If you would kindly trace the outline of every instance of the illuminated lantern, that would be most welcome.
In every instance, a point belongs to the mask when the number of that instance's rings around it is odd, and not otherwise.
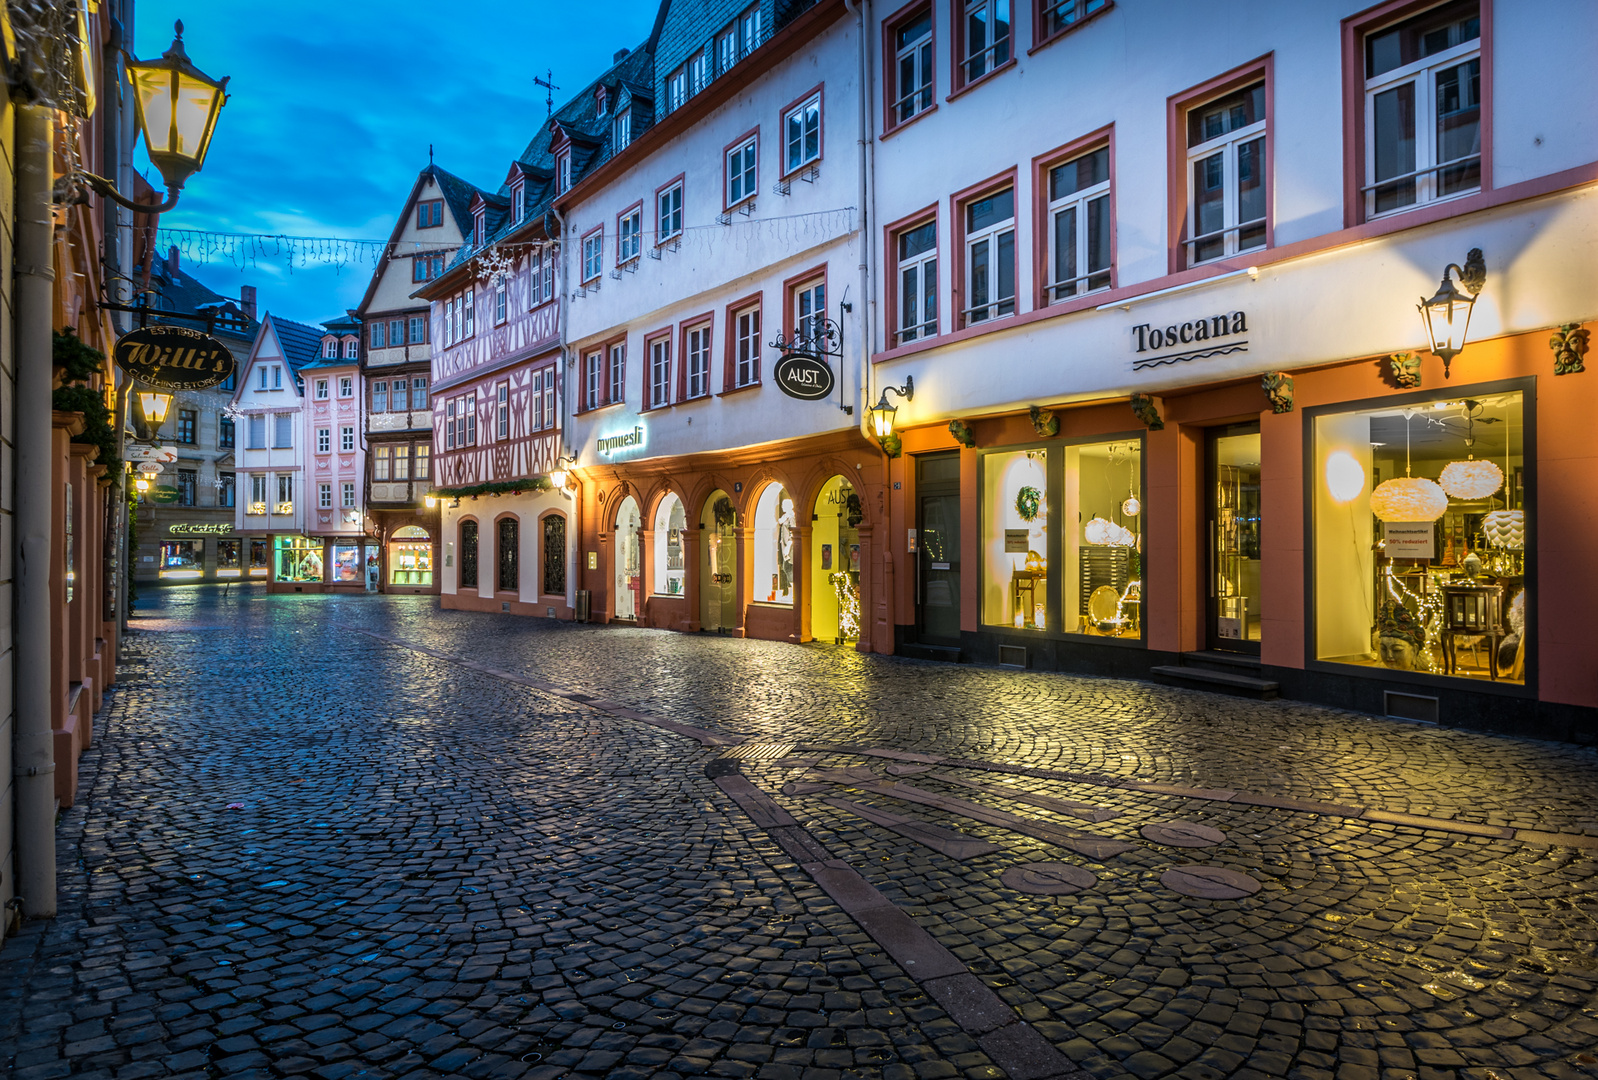
[[[1450,497],[1463,500],[1476,500],[1485,498],[1495,493],[1503,486],[1504,478],[1502,470],[1491,461],[1472,459],[1453,462],[1445,466],[1440,475],[1438,484]]]
[[[1381,521],[1413,523],[1435,521],[1447,511],[1448,495],[1434,482],[1424,478],[1403,477],[1383,481],[1372,493],[1370,503],[1372,513]]]
[[[1328,456],[1323,470],[1328,493],[1334,503],[1345,504],[1359,496],[1365,489],[1366,475],[1362,464],[1351,454],[1346,451],[1336,451]]]
[[[225,105],[227,78],[217,82],[192,65],[182,45],[182,23],[177,23],[174,43],[160,59],[148,61],[129,60],[126,65],[132,89],[139,129],[145,135],[148,157],[161,173],[169,192],[176,194],[190,175],[202,168],[221,108]]]

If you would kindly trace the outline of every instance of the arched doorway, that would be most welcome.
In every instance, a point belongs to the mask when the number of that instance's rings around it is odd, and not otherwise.
[[[736,516],[733,503],[726,493],[718,489],[708,497],[702,510],[700,523],[704,540],[701,546],[701,625],[704,630],[717,631],[733,628],[737,623],[736,600],[737,561]]]
[[[835,475],[824,485],[817,498],[811,532],[809,590],[811,618],[811,636],[817,640],[839,643],[858,640],[860,632],[860,546],[858,527],[864,516],[860,496],[844,475]]]
[[[684,596],[685,586],[684,542],[683,532],[687,523],[683,504],[676,494],[668,493],[662,500],[656,512],[654,523],[654,565],[653,586],[655,595],[679,597]]]
[[[794,598],[797,517],[793,498],[780,484],[773,482],[766,486],[757,500],[752,529],[753,601],[792,606]]]
[[[636,500],[630,495],[623,499],[617,513],[614,535],[614,618],[636,620],[642,607],[642,585],[639,531],[642,525],[642,517]]]

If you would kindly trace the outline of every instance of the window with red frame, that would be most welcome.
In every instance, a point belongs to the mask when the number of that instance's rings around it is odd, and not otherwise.
[[[685,398],[692,399],[709,394],[711,327],[709,323],[686,330],[685,336],[684,355]]]
[[[1048,169],[1046,182],[1048,199],[1045,243],[1048,254],[1048,280],[1045,303],[1054,303],[1110,286],[1112,261],[1110,202],[1109,147],[1096,148]]]
[[[902,344],[936,335],[938,319],[937,301],[938,285],[937,226],[935,219],[896,232],[894,239],[897,262],[897,297],[896,344]]]
[[[584,409],[596,409],[603,403],[603,372],[604,354],[602,350],[595,350],[586,354],[584,360]]]
[[[1037,21],[1039,43],[1049,40],[1071,29],[1089,17],[1114,5],[1111,0],[1038,0]]]
[[[964,229],[964,278],[966,303],[962,313],[964,326],[1014,315],[1016,308],[1015,202],[1013,186],[1006,188],[968,201],[961,207]]]
[[[892,63],[887,68],[889,81],[889,127],[903,123],[932,108],[935,98],[934,70],[933,15],[930,4],[909,14],[886,29],[893,51]]]
[[[648,403],[650,408],[662,407],[671,404],[672,386],[672,343],[669,335],[663,335],[651,340],[648,347],[649,357],[649,380]]]
[[[1185,116],[1188,188],[1187,254],[1189,266],[1265,247],[1267,237],[1266,160],[1266,87],[1264,79],[1186,109]]]
[[[735,358],[733,374],[734,389],[756,384],[760,378],[761,344],[761,309],[758,303],[734,312],[733,323]]]
[[[957,65],[958,78],[962,86],[972,83],[1012,60],[1013,42],[1011,8],[1011,0],[953,0],[956,21]]]

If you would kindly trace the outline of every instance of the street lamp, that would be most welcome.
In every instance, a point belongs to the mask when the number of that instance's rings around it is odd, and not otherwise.
[[[888,393],[893,393],[908,401],[913,399],[914,386],[913,377],[907,377],[904,388],[889,386],[884,388],[878,403],[869,410],[874,433],[880,441],[893,437],[897,407],[889,402]]]
[[[1422,298],[1418,306],[1425,325],[1430,350],[1444,362],[1446,379],[1449,374],[1450,361],[1464,348],[1473,305],[1487,278],[1482,249],[1472,248],[1468,254],[1463,268],[1452,263],[1445,267],[1438,292],[1429,299]],[[1455,272],[1468,294],[1455,287],[1449,271]]]
[[[565,491],[570,477],[569,465],[574,464],[577,460],[575,456],[564,457],[557,457],[554,467],[548,473],[552,486],[558,491]]]
[[[139,389],[135,391],[134,425],[140,441],[154,443],[158,441],[160,428],[167,419],[173,395],[154,390]]]
[[[110,181],[86,172],[82,174],[95,191],[125,207],[141,213],[162,213],[174,208],[186,179],[202,168],[222,105],[226,104],[228,76],[218,81],[204,74],[190,62],[182,42],[183,23],[175,22],[175,39],[168,51],[156,60],[142,61],[127,56],[126,65],[133,92],[138,127],[145,139],[148,157],[160,172],[167,188],[167,199],[157,207],[136,203],[117,192]]]

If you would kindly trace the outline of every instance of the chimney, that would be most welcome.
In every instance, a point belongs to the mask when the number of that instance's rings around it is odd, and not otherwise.
[[[180,255],[179,249],[176,245],[172,245],[169,249],[169,253],[167,259],[167,272],[174,275],[179,271]]]
[[[240,289],[241,308],[248,319],[252,322],[256,320],[257,302],[257,291],[255,286],[243,285]]]
[[[628,56],[630,51],[628,48],[621,48],[616,51],[613,56],[613,64],[618,63]]]

